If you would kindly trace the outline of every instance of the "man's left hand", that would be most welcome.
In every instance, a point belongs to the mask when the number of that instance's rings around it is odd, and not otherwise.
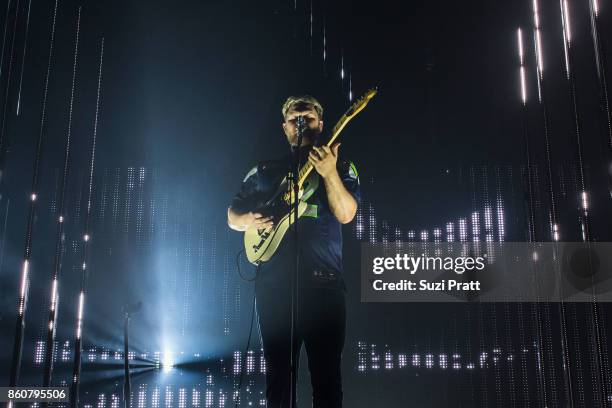
[[[308,160],[320,175],[324,179],[337,172],[337,166],[338,150],[340,146],[340,143],[336,143],[330,147],[326,146],[316,147],[315,145],[309,154]]]

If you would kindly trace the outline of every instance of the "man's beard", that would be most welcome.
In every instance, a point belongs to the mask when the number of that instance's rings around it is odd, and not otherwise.
[[[304,145],[306,141],[310,142],[314,145],[318,139],[321,133],[318,128],[306,128],[302,133],[302,146]],[[295,142],[297,146],[297,134],[296,136]]]

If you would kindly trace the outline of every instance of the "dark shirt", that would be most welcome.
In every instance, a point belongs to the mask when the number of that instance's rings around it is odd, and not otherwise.
[[[324,182],[314,168],[308,177],[312,188],[306,190],[303,197],[308,205],[306,212],[298,221],[299,246],[300,250],[300,274],[305,284],[321,284],[325,286],[337,286],[344,287],[342,276],[342,226],[331,211],[327,198]],[[272,196],[291,167],[291,154],[281,159],[261,162],[248,172],[242,183],[241,190],[234,198],[231,205],[233,209],[239,212],[255,211]],[[260,266],[258,280],[269,285],[283,285],[290,282],[291,272],[295,268],[293,228],[289,227],[279,247],[271,259]],[[338,172],[344,185],[359,204],[360,191],[358,174],[353,162],[339,159],[337,163]],[[302,158],[304,163],[307,156],[307,149],[303,149]]]

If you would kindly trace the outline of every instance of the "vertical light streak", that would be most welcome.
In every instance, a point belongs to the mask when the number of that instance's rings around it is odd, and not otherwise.
[[[538,68],[540,76],[544,75],[543,74],[543,65],[542,46],[541,31],[538,29],[536,32],[537,55],[537,58]]]
[[[102,38],[101,43],[99,63],[95,113],[90,155],[90,161],[88,187],[87,205],[84,225],[82,262],[81,285],[77,315],[77,323],[75,343],[74,347],[73,372],[73,379],[70,392],[70,406],[78,407],[80,374],[81,370],[82,338],[82,326],[84,310],[84,305],[86,289],[87,269],[90,242],[91,238],[90,231],[91,209],[92,208],[91,201],[93,186],[93,175],[95,160],[100,101],[102,78],[102,73],[104,50],[104,38]]]
[[[326,25],[324,22],[323,31],[323,62],[327,61],[326,60]]]
[[[566,37],[568,45],[569,47],[571,44],[572,37],[571,34],[571,24],[570,20],[569,9],[567,0],[563,0],[563,8],[565,24]]]
[[[566,28],[567,24],[566,17],[566,4],[565,0],[560,0],[560,6],[562,25],[562,32],[564,55],[566,75],[569,79],[570,71],[569,50],[570,44],[569,40],[568,35],[569,30]]]
[[[58,283],[57,278],[53,280],[51,294],[51,311],[55,311],[57,304],[57,289]]]
[[[10,8],[12,0],[8,0],[7,5],[5,16],[5,20],[3,38],[2,47],[0,57],[0,78],[2,75],[2,69],[4,65],[4,54],[6,42],[6,36],[8,27],[9,17]]]
[[[22,276],[20,288],[19,312],[19,316],[23,316],[25,311],[26,299],[29,283],[29,262],[26,258],[23,263],[22,270]]]
[[[310,36],[312,40],[313,34],[313,20],[314,22],[313,13],[313,1],[315,0],[311,0],[310,5]]]
[[[543,74],[543,65],[542,48],[541,29],[539,11],[538,0],[533,0],[534,30],[535,34],[536,46],[536,54],[537,64],[539,72],[539,76]]]
[[[44,85],[42,105],[42,112],[38,138],[35,151],[31,192],[28,219],[26,229],[26,237],[24,247],[24,257],[22,271],[22,278],[20,295],[19,300],[17,323],[18,328],[15,337],[13,358],[9,386],[15,386],[18,384],[20,371],[23,346],[23,338],[25,330],[25,315],[27,310],[27,306],[29,279],[29,261],[31,257],[33,234],[33,229],[37,199],[38,182],[39,178],[43,139],[46,133],[46,111],[49,79],[51,70],[58,1],[56,0],[53,12],[50,37],[48,61]]]
[[[25,63],[25,59],[27,51],[27,42],[29,30],[30,15],[31,7],[31,0],[28,0],[28,8],[27,15],[25,32],[24,39],[24,45],[22,54],[22,58],[20,70],[20,76],[19,83],[17,105],[16,114],[18,117],[20,113],[21,99],[21,93],[22,89],[23,75]]]
[[[63,249],[65,198],[67,180],[70,172],[70,168],[72,125],[75,91],[79,44],[80,34],[81,8],[79,6],[77,16],[73,60],[71,90],[69,106],[68,123],[64,153],[64,164],[60,187],[60,194],[58,212],[60,215],[58,219],[54,263],[52,274],[55,289],[61,272],[61,256]],[[46,341],[45,358],[43,381],[43,386],[50,386],[53,368],[54,341],[56,332],[57,309],[56,304],[60,297],[56,294],[51,300],[49,316],[49,328]]]
[[[541,102],[542,100],[542,89],[541,83],[543,79],[543,59],[542,42],[540,20],[539,11],[538,0],[533,0],[533,14],[534,36],[535,49],[537,77],[538,100]]]
[[[524,62],[524,53],[522,35],[522,31],[520,27],[517,30],[518,47],[519,53],[519,57],[520,65],[522,66]]]
[[[77,326],[76,338],[81,340],[82,328],[83,311],[84,307],[84,298],[85,294],[82,290],[79,295],[78,315]]]
[[[12,109],[10,106],[10,98],[11,81],[13,72],[15,44],[17,35],[17,28],[19,20],[20,5],[20,1],[17,0],[15,8],[15,13],[12,31],[13,35],[11,40],[10,51],[8,57],[8,70],[5,83],[3,107],[2,108],[2,118],[0,128],[0,177],[4,171],[4,161],[6,141],[7,123],[7,113]]]
[[[521,28],[518,28],[517,33],[518,47],[520,67],[520,73],[521,93],[521,97],[523,105],[525,105],[527,100],[526,89],[526,80],[524,64],[524,52],[522,36],[522,32]]]
[[[607,164],[606,175],[608,191],[612,197],[612,116],[610,112],[610,108],[607,79],[606,75],[605,52],[603,45],[600,39],[600,30],[598,16],[598,5],[597,0],[591,0],[589,9],[591,30],[591,34],[596,62],[599,89],[600,103],[600,109],[603,125],[601,130],[605,129],[606,135],[605,149],[607,154]]]

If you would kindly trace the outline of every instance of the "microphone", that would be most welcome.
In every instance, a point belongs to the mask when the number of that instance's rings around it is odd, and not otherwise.
[[[296,123],[297,143],[297,150],[299,150],[302,144],[303,134],[306,127],[306,125],[304,117],[300,115],[296,119]]]
[[[306,123],[304,117],[300,115],[296,119],[296,126],[298,134],[298,135],[302,133],[304,130],[306,126]]]

